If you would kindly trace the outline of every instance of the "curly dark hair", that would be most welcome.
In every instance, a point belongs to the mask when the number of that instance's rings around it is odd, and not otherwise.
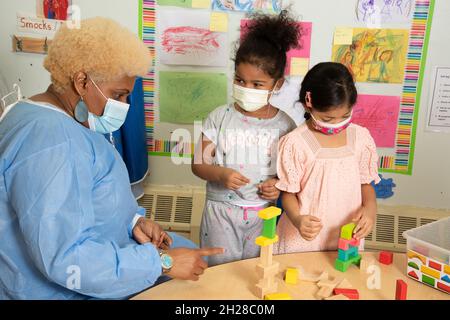
[[[290,49],[298,47],[299,40],[302,34],[302,31],[297,22],[290,14],[288,10],[282,10],[278,15],[268,14],[264,14],[259,12],[249,13],[248,18],[252,20],[247,25],[247,32],[243,38],[236,52],[235,59],[235,69],[241,63],[247,63],[258,66],[274,79],[278,80],[283,77],[286,64],[286,54]]]

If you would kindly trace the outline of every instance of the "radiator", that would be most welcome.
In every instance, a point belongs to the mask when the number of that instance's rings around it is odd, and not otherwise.
[[[204,187],[148,185],[145,188],[145,195],[137,202],[147,210],[147,217],[159,223],[166,230],[176,232],[186,236],[196,243],[199,244],[199,230],[205,199],[205,191]],[[406,245],[406,240],[402,237],[402,233],[407,230],[450,216],[450,211],[427,208],[423,208],[404,206],[389,206],[379,204],[376,222],[373,231],[366,239],[366,249],[381,249],[401,252],[405,251]]]

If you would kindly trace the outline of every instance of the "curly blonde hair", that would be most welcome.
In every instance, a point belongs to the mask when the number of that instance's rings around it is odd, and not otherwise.
[[[44,67],[51,75],[52,83],[57,91],[62,92],[69,88],[75,72],[85,72],[92,78],[99,82],[105,82],[117,80],[124,76],[145,76],[151,66],[152,58],[148,49],[137,36],[113,20],[107,18],[97,17],[81,21],[81,28],[70,28],[65,25],[61,27],[55,36],[49,48],[48,55],[44,61]]]

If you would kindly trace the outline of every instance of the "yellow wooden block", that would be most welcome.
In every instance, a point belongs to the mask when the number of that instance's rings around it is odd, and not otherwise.
[[[264,300],[292,300],[292,297],[287,293],[271,293],[273,294],[269,294],[265,295]]]
[[[417,258],[421,260],[423,264],[426,264],[426,257],[423,256],[411,250],[408,250],[407,254],[408,258]]]
[[[440,272],[436,270],[430,268],[426,266],[422,265],[421,268],[422,273],[426,274],[437,279],[440,279]]]
[[[295,268],[288,268],[286,269],[285,278],[285,282],[288,284],[297,284],[298,278],[298,270]]]
[[[444,265],[444,271],[445,273],[450,275],[450,265]]]
[[[276,235],[273,239],[267,238],[263,236],[260,236],[255,239],[255,241],[256,245],[261,246],[267,246],[272,244],[278,242],[278,235]]]
[[[271,219],[280,215],[282,211],[281,209],[277,207],[272,206],[261,210],[258,213],[259,218],[264,219],[262,220],[267,220]]]

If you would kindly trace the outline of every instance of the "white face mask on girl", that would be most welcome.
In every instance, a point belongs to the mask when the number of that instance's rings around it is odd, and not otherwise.
[[[257,110],[267,105],[270,97],[274,90],[270,91],[271,90],[255,89],[247,88],[240,86],[236,84],[233,84],[233,97],[237,104],[244,110],[248,112],[252,112]],[[274,87],[276,87],[276,83]]]

